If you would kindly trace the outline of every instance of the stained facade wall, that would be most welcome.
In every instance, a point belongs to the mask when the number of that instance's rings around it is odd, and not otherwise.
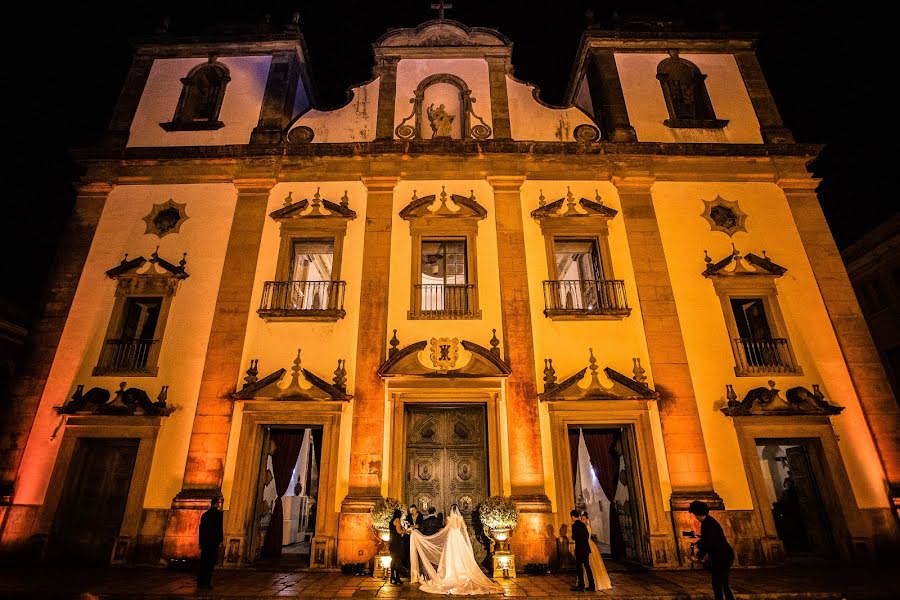
[[[713,142],[741,146],[748,155],[724,166],[715,153],[664,159],[637,151],[608,160],[573,132],[578,124],[596,129],[600,140],[601,101],[580,76],[575,106],[554,108],[538,102],[531,86],[514,80],[474,49],[455,58],[402,58],[354,90],[349,103],[332,111],[311,109],[298,99],[284,122],[313,129],[310,146],[284,149],[309,154],[244,164],[241,172],[193,156],[186,166],[153,165],[130,181],[126,176],[108,197],[36,414],[12,504],[38,510],[49,484],[59,440],[50,436],[61,420],[53,410],[68,398],[77,384],[113,389],[121,379],[152,394],[167,384],[174,413],[162,420],[143,505],[142,536],[158,545],[189,502],[201,504],[206,494],[223,494],[226,510],[247,510],[248,499],[234,495],[244,465],[258,457],[241,455],[238,445],[246,431],[245,403],[229,401],[251,360],[259,360],[259,377],[290,366],[301,348],[302,366],[329,382],[339,359],[346,359],[348,393],[356,399],[340,405],[334,456],[327,468],[334,483],[334,504],[322,507],[320,538],[329,555],[319,567],[354,561],[375,551],[365,513],[374,488],[385,495],[403,464],[393,464],[391,401],[387,386],[371,385],[357,365],[382,363],[395,328],[401,346],[436,337],[462,338],[487,347],[494,328],[504,357],[533,355],[533,364],[512,363],[514,370],[529,369],[537,388],[500,386],[497,393],[500,475],[492,474],[492,493],[515,494],[522,489],[519,455],[540,456],[527,484],[542,493],[522,495],[521,559],[531,563],[544,553],[546,528],[566,523],[569,499],[559,497],[568,477],[559,463],[558,408],[539,400],[545,359],[552,358],[559,380],[587,366],[589,348],[600,364],[631,377],[634,358],[641,359],[650,387],[667,391],[668,364],[685,352],[690,374],[677,384],[695,398],[698,417],[677,413],[664,399],[639,405],[640,421],[645,425],[642,461],[655,565],[678,564],[676,500],[697,492],[722,503],[732,518],[744,563],[770,560],[752,485],[744,470],[735,420],[722,414],[727,383],[741,396],[773,379],[778,389],[819,384],[826,398],[846,409],[831,421],[856,508],[872,513],[857,533],[869,541],[879,526],[891,536],[882,444],[873,438],[864,409],[866,388],[852,378],[835,328],[788,198],[778,184],[782,167],[760,154],[760,125],[735,58],[727,53],[681,53],[701,69],[717,116],[730,122],[719,131],[670,129],[661,124],[668,116],[655,68],[668,54],[620,51],[615,58],[628,117],[639,142]],[[256,196],[267,193],[266,214],[314,194],[338,203],[345,194],[356,218],[348,222],[341,261],[346,317],[333,321],[266,321],[257,314],[265,283],[276,279],[281,239],[277,221],[265,216],[247,313],[222,315],[222,332],[241,353],[229,389],[201,390],[201,375],[218,348],[207,347],[219,292],[229,239],[242,240],[242,223],[233,223],[238,180]],[[544,235],[530,212],[569,193],[619,211],[609,220],[608,257],[615,279],[623,281],[631,314],[610,320],[551,320],[544,315],[544,282],[552,277]],[[478,319],[416,319],[409,316],[415,254],[409,224],[399,213],[414,199],[442,192],[473,198],[488,214],[477,225],[475,246]],[[802,373],[738,378],[721,303],[704,271],[704,250],[716,261],[732,251],[732,242],[740,252],[763,252],[788,270],[775,284],[786,333]],[[156,377],[93,377],[112,309],[116,284],[103,274],[128,254],[148,257],[158,243],[161,257],[175,263],[187,251],[187,273],[172,302]],[[270,55],[220,57],[231,73],[218,131],[166,132],[158,125],[172,118],[181,90],[180,79],[203,58],[155,59],[130,130],[129,147],[248,145],[264,104]],[[386,117],[392,132],[411,112],[410,100],[423,78],[443,73],[462,78],[477,100],[473,109],[489,125],[499,125],[503,111],[492,103],[506,101],[512,140],[487,140],[503,145],[476,160],[459,148],[411,155],[397,143],[378,155],[353,156],[346,143],[372,142]],[[228,442],[220,486],[183,486],[187,455],[202,455],[207,433]],[[671,458],[691,443],[670,433],[693,428],[697,417],[712,484],[683,485],[694,474],[670,476]],[[719,197],[734,201],[748,214],[747,231],[728,235],[710,230],[701,202]],[[154,205],[169,199],[184,203],[189,217],[178,233],[159,238],[144,234],[144,217]],[[522,392],[537,415],[536,448],[514,448],[509,399]],[[382,335],[371,337],[361,314],[376,314],[363,287],[387,292]],[[680,331],[684,346],[663,349],[664,365],[652,361],[649,341]],[[215,394],[221,414],[193,418],[199,399]],[[629,178],[646,181],[650,202],[641,207]],[[299,402],[280,423],[302,424],[306,408]],[[671,280],[671,288],[637,284],[648,273]],[[165,547],[177,555],[192,534],[187,528]],[[450,379],[445,386],[448,402],[465,386]],[[531,324],[528,333],[510,337],[511,322]],[[560,143],[546,155],[532,153],[530,145]],[[382,96],[389,77],[397,77],[393,98]],[[24,535],[29,526],[17,524],[2,536]],[[598,403],[582,414],[620,408]],[[677,314],[656,314],[674,300]],[[382,270],[373,282],[364,263]],[[377,443],[358,445],[362,434],[370,434]],[[510,307],[511,291],[525,305]],[[201,179],[218,183],[171,184]],[[534,353],[515,353],[529,344]]]

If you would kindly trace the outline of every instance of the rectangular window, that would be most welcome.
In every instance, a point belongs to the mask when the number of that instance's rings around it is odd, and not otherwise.
[[[467,257],[467,244],[465,238],[448,238],[444,239],[423,239],[421,247],[421,271],[420,276],[421,312],[447,312],[455,314],[468,314],[470,286],[468,280]]]
[[[772,338],[771,330],[767,317],[763,300],[759,298],[731,298],[730,300],[736,324],[740,337],[744,339],[768,340]]]
[[[598,281],[603,279],[599,247],[596,240],[586,239],[554,238],[555,257],[557,274],[557,279],[561,281]]]
[[[326,281],[331,281],[334,259],[334,239],[316,239],[314,240],[297,240],[293,241],[290,277],[292,281],[307,281],[311,282]]]
[[[151,374],[155,370],[161,329],[159,325],[164,301],[164,297],[126,297],[121,307],[121,316],[117,330],[113,330],[109,339],[105,341],[97,367],[94,375],[111,374]]]

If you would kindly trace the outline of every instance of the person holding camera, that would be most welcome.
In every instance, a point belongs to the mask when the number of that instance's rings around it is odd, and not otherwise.
[[[728,581],[729,573],[735,557],[734,552],[726,538],[723,529],[716,519],[709,515],[709,508],[706,503],[699,501],[692,501],[688,510],[700,523],[700,538],[696,545],[696,551],[697,559],[702,561],[707,560],[712,577],[712,584],[715,600],[735,600]]]

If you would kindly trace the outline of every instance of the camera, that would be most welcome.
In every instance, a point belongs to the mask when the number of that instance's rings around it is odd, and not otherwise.
[[[690,531],[682,531],[682,535],[683,537],[695,539],[698,538],[697,534],[692,530],[688,530]]]
[[[690,546],[689,545],[690,567],[692,569],[694,569],[696,561],[696,541],[691,541]],[[687,531],[682,531],[682,537],[688,538],[693,540],[697,540],[699,537],[692,529]]]

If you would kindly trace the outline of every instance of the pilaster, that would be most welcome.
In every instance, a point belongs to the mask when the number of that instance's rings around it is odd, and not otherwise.
[[[506,412],[508,427],[509,468],[512,497],[520,513],[520,524],[510,544],[518,563],[522,565],[532,562],[544,562],[551,549],[545,533],[551,517],[549,500],[546,495],[541,442],[530,302],[528,284],[521,194],[520,189],[526,178],[519,176],[488,176],[487,180],[494,192],[499,264],[505,266],[500,271],[500,294],[503,328],[503,346],[506,350],[506,360],[513,370],[506,382]]]
[[[376,121],[376,139],[387,140],[393,139],[395,111],[397,64],[400,58],[394,57],[381,57],[375,70],[380,79],[377,116]]]
[[[196,533],[202,511],[209,507],[209,498],[220,495],[233,406],[230,396],[237,384],[250,309],[250,302],[269,194],[276,181],[272,179],[243,179],[233,181],[238,193],[228,240],[199,391],[185,470],[182,490],[175,498],[168,518],[163,551],[165,557],[195,556],[197,552]]]
[[[0,504],[9,504],[12,500],[14,485],[31,428],[36,414],[90,248],[107,199],[114,186],[107,183],[98,182],[83,185],[79,188],[73,209],[62,238],[44,297],[42,313],[30,337],[30,352],[13,386],[7,413],[2,423],[2,444],[0,448]]]
[[[840,254],[831,234],[816,193],[819,179],[792,173],[790,177],[782,176],[777,182],[786,197],[844,359],[883,466],[893,509],[900,515],[900,411],[855,295]]]
[[[610,49],[595,49],[591,51],[586,71],[590,94],[595,107],[599,105],[600,118],[604,133],[604,139],[615,142],[633,142],[637,141],[636,133],[630,123],[627,108],[615,59],[614,52]]]
[[[791,144],[795,142],[792,132],[784,126],[779,112],[755,53],[753,50],[735,51],[734,56],[742,76],[753,107],[760,125],[760,130],[764,142],[769,143]]]
[[[341,563],[362,561],[374,555],[376,549],[369,513],[370,509],[381,496],[384,457],[383,450],[385,425],[384,386],[377,372],[385,357],[388,311],[391,237],[394,189],[400,178],[392,176],[363,178],[367,191],[366,220],[362,261],[361,297],[356,357],[350,459],[349,486],[347,497],[342,501],[338,540],[338,559]]]
[[[507,84],[506,77],[509,67],[508,56],[487,56],[491,101],[491,111],[493,135],[494,139],[511,139],[511,130]]]
[[[276,144],[282,141],[282,137],[290,119],[296,93],[299,74],[299,64],[294,51],[274,52],[270,66],[258,124],[251,134],[250,144]]]

